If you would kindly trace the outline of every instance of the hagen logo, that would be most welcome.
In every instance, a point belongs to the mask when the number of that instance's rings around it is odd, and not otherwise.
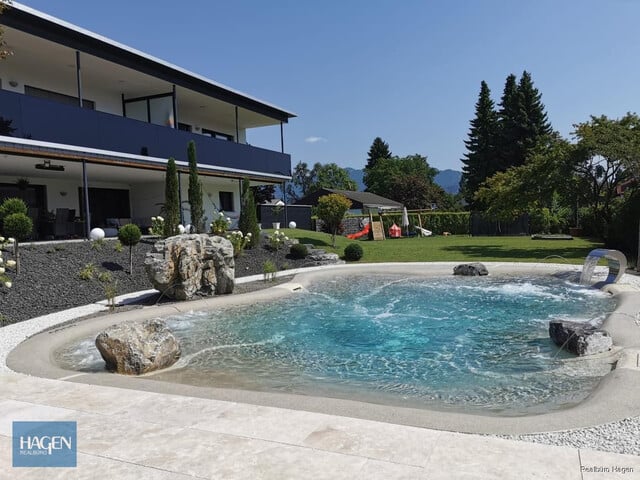
[[[76,442],[77,432],[77,422],[61,422],[57,421],[45,422],[39,422],[15,421],[13,425],[13,467],[77,467],[77,446]]]

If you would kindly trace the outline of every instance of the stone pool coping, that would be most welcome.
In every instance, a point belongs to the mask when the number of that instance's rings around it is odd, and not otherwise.
[[[106,373],[91,374],[61,369],[52,363],[52,354],[62,345],[87,336],[115,323],[237,304],[267,300],[292,294],[297,289],[320,277],[333,276],[342,272],[355,273],[379,272],[412,275],[451,275],[452,268],[460,262],[436,262],[426,263],[352,264],[326,267],[300,273],[288,282],[274,287],[249,293],[133,310],[64,325],[33,336],[11,351],[7,358],[7,365],[15,371],[43,377],[73,382],[134,389],[306,411],[467,433],[515,434],[557,431],[591,426],[640,415],[640,367],[638,363],[640,348],[640,327],[637,323],[636,314],[640,309],[640,290],[634,285],[616,285],[607,287],[618,299],[618,306],[605,322],[605,328],[611,332],[615,344],[621,348],[611,354],[618,359],[617,368],[607,375],[585,401],[574,407],[549,413],[517,417],[491,416],[458,412],[397,407],[340,399],[191,386],[163,382],[141,378],[124,377]],[[551,274],[563,272],[579,273],[581,266],[550,264],[533,264],[484,262],[492,275]],[[32,335],[42,330],[41,326],[35,325]],[[9,353],[3,344],[3,354]]]

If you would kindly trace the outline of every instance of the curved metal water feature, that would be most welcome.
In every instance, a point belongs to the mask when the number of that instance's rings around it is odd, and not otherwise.
[[[581,284],[586,285],[590,284],[595,267],[601,258],[607,259],[609,271],[606,280],[599,282],[603,285],[618,282],[624,274],[627,267],[627,261],[625,255],[621,252],[617,250],[601,249],[594,249],[586,257],[580,279]]]

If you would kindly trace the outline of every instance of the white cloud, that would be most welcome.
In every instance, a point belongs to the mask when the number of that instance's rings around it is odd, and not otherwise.
[[[306,143],[310,143],[327,142],[327,139],[323,137],[315,136],[309,136],[311,137],[307,137],[305,140]]]

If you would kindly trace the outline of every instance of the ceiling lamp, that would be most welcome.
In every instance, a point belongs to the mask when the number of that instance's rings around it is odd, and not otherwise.
[[[42,170],[61,171],[65,171],[65,167],[62,165],[57,165],[53,164],[52,165],[50,160],[43,160],[43,164],[36,164],[34,168]]]

